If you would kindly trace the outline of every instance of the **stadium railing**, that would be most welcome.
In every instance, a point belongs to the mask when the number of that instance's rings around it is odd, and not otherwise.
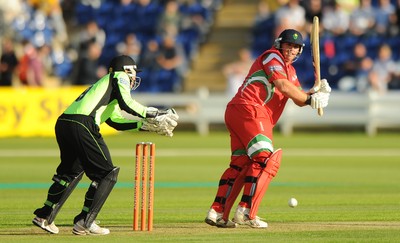
[[[318,117],[316,111],[309,108],[310,107],[299,108],[289,99],[287,106],[277,126],[281,133],[285,135],[289,135],[293,134],[295,128],[308,128],[319,127],[331,129],[336,129],[356,127],[360,127],[364,129],[368,135],[372,136],[377,134],[379,128],[400,128],[400,91],[391,91],[383,95],[354,93],[350,92],[337,92],[333,91],[331,96],[329,104],[322,117]],[[210,94],[205,88],[196,93],[192,94],[173,94],[163,93],[159,94],[149,93],[136,93],[133,97],[145,105],[160,107],[174,107],[177,111],[180,117],[180,123],[194,124],[196,129],[199,134],[206,135],[209,133],[211,124],[223,124],[225,108],[230,99],[226,94]]]
[[[399,104],[400,98],[400,91],[393,91],[387,93],[383,95],[371,94],[369,96],[369,103],[368,118],[366,126],[366,130],[369,135],[372,136],[377,134],[379,128],[400,128],[400,108]]]

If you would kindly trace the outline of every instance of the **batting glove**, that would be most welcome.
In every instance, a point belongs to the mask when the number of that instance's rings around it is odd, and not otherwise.
[[[330,93],[329,93],[318,92],[311,95],[311,102],[310,106],[314,109],[325,108],[328,104]]]
[[[325,93],[329,93],[331,92],[331,88],[327,80],[326,79],[322,79],[321,82],[320,90],[318,91]]]
[[[331,91],[331,86],[330,88],[329,84],[326,79],[322,79],[321,78],[320,83],[321,81],[320,86],[317,86],[310,89],[309,92],[310,93],[312,94],[313,93],[321,92],[326,93],[330,93]]]

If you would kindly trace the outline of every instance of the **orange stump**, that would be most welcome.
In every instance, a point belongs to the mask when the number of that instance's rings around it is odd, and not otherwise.
[[[139,215],[140,217],[140,230],[145,231],[146,229],[146,218],[147,220],[147,230],[152,232],[153,228],[153,219],[154,197],[154,188],[155,154],[155,144],[150,142],[141,142],[136,145],[135,167],[134,184],[134,199],[133,222],[133,230],[139,230]],[[140,216],[139,213],[139,207],[140,209]]]

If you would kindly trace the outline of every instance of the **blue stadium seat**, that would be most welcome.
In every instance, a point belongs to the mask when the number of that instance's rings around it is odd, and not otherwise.
[[[54,62],[53,68],[55,75],[59,77],[64,80],[65,79],[67,79],[72,71],[73,67],[73,63],[68,58],[65,54],[63,59],[62,62],[57,62],[53,56],[53,64]]]
[[[368,48],[366,49],[372,48],[376,48],[380,46],[384,41],[384,38],[379,36],[368,36],[370,37],[365,37],[360,39],[363,44]]]
[[[359,42],[359,38],[355,36],[346,35],[346,36],[333,37],[333,38],[335,45],[335,49],[338,51],[336,52],[346,51],[344,52],[352,51],[357,42]]]
[[[103,47],[101,55],[99,59],[99,64],[102,65],[107,66],[109,63],[111,59],[117,55],[117,51],[115,50],[115,46],[111,45],[112,46],[105,46]]]
[[[254,24],[252,28],[252,34],[253,40],[251,46],[252,55],[257,56],[272,46],[274,41],[273,32],[272,30],[275,28],[275,21],[273,15],[268,18],[264,20]]]
[[[398,49],[400,45],[400,36],[393,36],[395,37],[388,38],[386,41],[388,44],[392,49],[393,50],[392,55],[394,60],[400,60],[400,51]]]
[[[95,12],[93,8],[91,6],[80,3],[77,3],[75,9],[75,16],[79,25],[84,25],[95,18]]]
[[[99,27],[105,30],[109,29],[110,28],[109,25],[112,24],[115,18],[114,13],[115,3],[113,2],[103,2],[99,8],[94,10],[94,17]]]
[[[198,2],[191,4],[181,4],[179,9],[181,13],[189,15],[189,16],[198,15],[202,16],[207,22],[211,21],[211,15],[210,11],[209,11]]]
[[[177,85],[179,85],[180,80],[176,70],[169,70],[161,69],[156,72],[155,78],[156,82],[156,85],[150,89],[150,91],[157,92],[174,92]]]
[[[153,84],[152,85],[152,80],[153,80],[151,76],[152,74],[152,70],[148,68],[144,67],[140,67],[142,71],[143,72],[138,73],[138,75],[137,76],[141,78],[141,82],[139,87],[134,91],[137,92],[149,92],[150,89]]]
[[[156,30],[160,14],[163,9],[162,8],[157,2],[151,2],[148,6],[144,6],[138,5],[136,9],[135,14],[132,18],[131,21],[135,21],[137,25],[137,34],[141,34],[142,38],[146,39],[146,40],[154,38],[156,34]]]
[[[197,52],[197,47],[199,44],[199,37],[200,35],[198,30],[194,28],[190,28],[192,29],[187,29],[179,32],[177,40],[180,44],[181,43],[184,49],[187,61],[188,60],[192,60],[193,55]]]

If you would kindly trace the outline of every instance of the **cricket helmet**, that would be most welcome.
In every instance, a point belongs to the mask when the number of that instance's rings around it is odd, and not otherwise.
[[[136,71],[136,72],[140,72],[141,70],[137,68],[136,62],[130,57],[126,55],[119,55],[121,56],[117,56],[112,59],[109,66],[109,73],[113,72],[122,71],[126,71],[126,69],[132,69]]]
[[[275,38],[274,46],[276,49],[281,50],[281,44],[284,43],[290,43],[295,44],[300,46],[300,49],[298,54],[297,57],[298,58],[301,54],[305,45],[303,41],[303,38],[300,32],[293,29],[285,29],[285,30],[281,32],[281,33],[276,40]]]
[[[137,73],[141,72],[141,70],[137,68],[136,62],[130,57],[126,55],[121,55],[113,58],[110,63],[108,71],[109,71],[109,73],[122,71],[123,72],[124,72],[129,76],[130,80],[133,85],[132,89],[134,90],[140,85],[141,79],[135,75],[135,79],[134,80],[133,69]]]

